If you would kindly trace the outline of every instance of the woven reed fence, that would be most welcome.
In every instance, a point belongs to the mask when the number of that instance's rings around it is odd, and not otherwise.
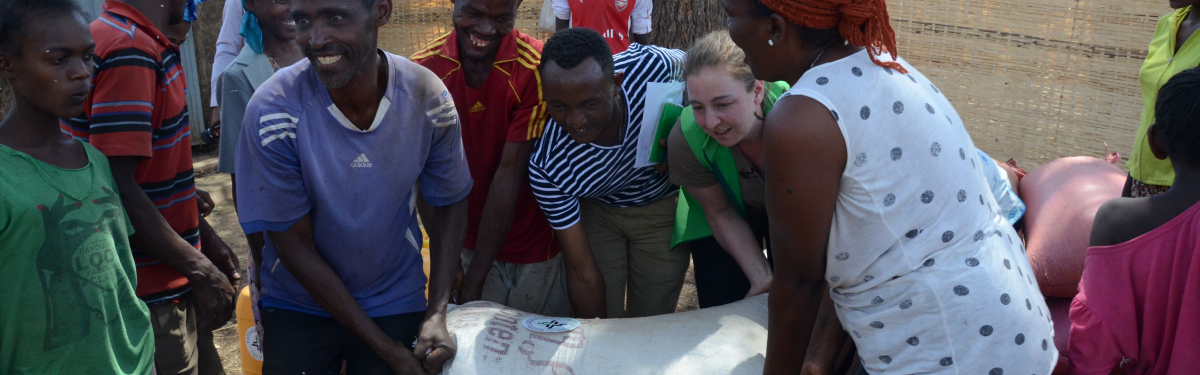
[[[1165,0],[1007,0],[1001,1],[927,0],[890,1],[892,24],[896,28],[902,55],[940,86],[961,114],[977,146],[999,160],[1015,157],[1024,164],[1038,165],[1063,156],[1081,155],[1100,156],[1106,143],[1127,158],[1140,120],[1142,101],[1137,75],[1159,16],[1171,12]]]
[[[1105,143],[1127,158],[1139,121],[1142,105],[1137,75],[1158,18],[1170,12],[1166,0],[895,0],[888,2],[893,25],[897,31],[901,54],[941,87],[963,117],[977,145],[997,159],[1017,158],[1025,166],[1035,166],[1063,156],[1082,155],[1100,156]],[[380,47],[407,57],[449,30],[451,13],[450,0],[395,0],[396,10],[390,23],[380,31]],[[542,0],[527,0],[522,4],[517,28],[543,39],[549,36],[536,30]],[[659,9],[671,9],[679,1],[718,1],[714,0],[660,0]],[[702,15],[689,15],[689,19],[723,19],[721,12]],[[0,89],[0,114],[4,113],[7,93]],[[654,34],[672,31],[657,27]]]
[[[450,0],[394,0],[395,9],[391,21],[380,30],[379,47],[385,50],[403,56],[410,56],[424,47],[437,38],[451,31],[452,6]],[[550,35],[537,31],[537,23],[543,3],[543,0],[524,0],[520,8],[517,23],[517,29],[545,41]]]
[[[1128,158],[1143,106],[1136,76],[1159,17],[1170,12],[1166,0],[894,0],[889,2],[890,15],[898,36],[901,54],[937,84],[956,106],[979,148],[999,159],[1016,158],[1025,166],[1039,165],[1063,156],[1082,155],[1101,156],[1105,143]],[[400,0],[398,14],[381,34],[382,47],[406,55],[448,30],[451,10],[448,1]],[[526,32],[534,32],[542,1],[525,0],[517,27]],[[688,18],[724,18],[724,14],[717,12]],[[669,3],[718,0],[658,0]],[[653,33],[671,32],[657,27]]]

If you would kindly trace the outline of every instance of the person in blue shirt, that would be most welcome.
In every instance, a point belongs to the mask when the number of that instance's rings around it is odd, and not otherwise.
[[[292,17],[296,23],[296,38],[307,58],[276,73],[258,88],[247,106],[235,160],[239,218],[246,233],[267,232],[258,274],[261,282],[260,315],[264,330],[272,333],[264,343],[264,374],[338,373],[344,360],[348,374],[437,373],[456,351],[445,326],[446,310],[467,224],[467,199],[472,183],[460,136],[460,125],[450,93],[436,75],[409,60],[377,49],[378,28],[388,23],[393,8],[389,0],[310,0],[293,2]],[[417,211],[418,202],[428,203],[421,213],[431,238],[431,271],[427,303]]]

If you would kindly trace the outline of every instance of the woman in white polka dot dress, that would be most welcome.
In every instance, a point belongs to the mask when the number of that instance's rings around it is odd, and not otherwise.
[[[817,302],[828,285],[841,323],[857,346],[865,371],[874,374],[1049,374],[1057,360],[1050,317],[1016,233],[998,213],[973,143],[955,109],[932,82],[902,59],[892,59],[896,41],[882,0],[721,0],[729,16],[730,35],[744,50],[758,80],[797,82],[765,121],[765,174],[767,178],[767,204],[776,256],[770,299],[770,324],[766,374],[792,374],[824,365],[819,358],[805,358],[809,335],[824,328],[806,306]]]

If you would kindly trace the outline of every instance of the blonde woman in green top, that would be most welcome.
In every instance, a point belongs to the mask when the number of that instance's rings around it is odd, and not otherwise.
[[[769,292],[773,279],[772,267],[763,250],[771,248],[766,210],[766,186],[763,170],[764,121],[776,102],[790,86],[784,82],[767,82],[755,79],[743,50],[732,40],[727,30],[711,32],[700,39],[688,50],[683,73],[688,95],[688,104],[668,139],[668,160],[671,182],[681,186],[681,191],[672,241],[673,246],[686,242],[690,246],[699,304],[703,308],[721,305]],[[835,364],[847,364],[854,352],[848,335],[837,323],[833,302],[826,291],[820,303],[809,306],[819,315],[805,356],[806,366],[825,369],[832,373],[841,373]]]
[[[784,84],[780,87],[754,79],[743,53],[730,39],[726,31],[711,33],[697,41],[688,52],[684,67],[684,78],[687,84],[689,106],[671,133],[668,146],[671,182],[683,187],[671,245],[687,242],[691,244],[699,304],[703,308],[722,305],[767,292],[772,278],[772,271],[763,251],[768,230],[765,203],[765,187],[761,171],[762,123],[766,113],[788,86]]]
[[[1200,27],[1200,12],[1192,12],[1200,0],[1170,0],[1169,4],[1175,11],[1160,18],[1146,58],[1139,75],[1144,102],[1142,120],[1136,136],[1133,151],[1128,162],[1129,177],[1122,195],[1129,197],[1147,197],[1165,192],[1174,181],[1174,173],[1170,161],[1156,159],[1150,149],[1146,135],[1148,127],[1154,123],[1155,104],[1159,89],[1172,77],[1180,72],[1200,65],[1200,39],[1191,37]]]

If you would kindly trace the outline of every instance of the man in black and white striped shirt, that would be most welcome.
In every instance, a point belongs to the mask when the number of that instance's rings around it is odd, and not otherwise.
[[[544,93],[551,120],[530,159],[530,179],[534,194],[558,235],[567,265],[569,299],[577,317],[626,317],[626,288],[628,284],[628,317],[640,317],[674,312],[690,256],[684,247],[673,251],[669,245],[674,219],[676,186],[652,167],[634,168],[643,112],[657,109],[643,108],[647,83],[680,81],[684,52],[636,44],[614,57],[601,35],[589,29],[575,28],[559,32],[544,45],[541,67]]]

